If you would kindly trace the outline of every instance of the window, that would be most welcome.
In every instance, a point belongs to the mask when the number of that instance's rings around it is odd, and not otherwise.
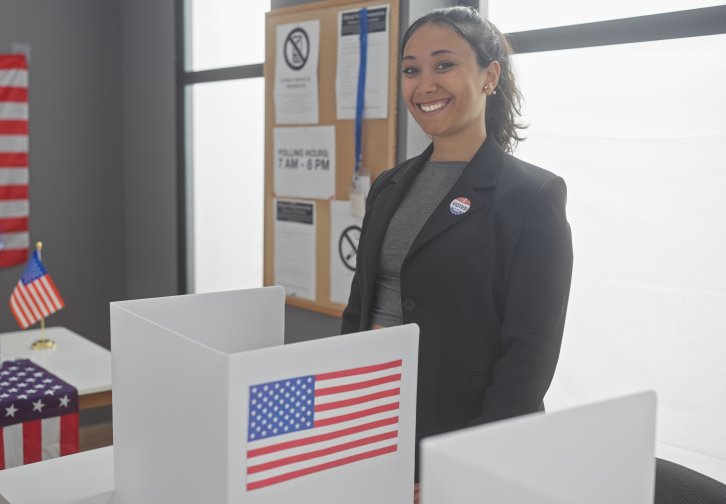
[[[264,36],[265,14],[270,8],[270,0],[248,0],[244,2],[229,0],[183,0],[185,9],[185,70],[184,75],[185,162],[187,257],[186,290],[195,293],[255,287],[262,286],[263,256],[264,123],[264,83],[262,75],[265,41]]]
[[[192,87],[193,184],[194,268],[193,284],[195,292],[205,292],[262,286],[263,199],[264,167],[263,151],[264,139],[264,78],[250,78],[197,84]]]
[[[726,408],[711,398],[723,395],[724,374],[717,356],[726,353],[723,329],[726,325],[726,268],[722,259],[726,256],[726,126],[726,97],[722,90],[726,77],[726,7],[722,2],[670,1],[657,3],[660,11],[701,8],[668,14],[668,28],[658,25],[666,15],[652,14],[654,3],[638,1],[591,2],[538,4],[527,0],[489,0],[491,21],[508,32],[643,15],[647,17],[603,22],[603,26],[567,27],[516,33],[512,41],[526,41],[526,49],[513,57],[525,103],[525,119],[530,125],[515,155],[563,176],[568,184],[568,218],[573,230],[575,261],[564,343],[557,372],[546,399],[548,408],[556,409],[650,388],[658,392],[658,456],[675,460],[708,474],[714,467],[708,460],[726,461],[726,444],[718,445]],[[690,27],[678,36],[679,19]],[[554,42],[557,50],[541,50]]]
[[[253,64],[263,62],[265,45],[264,37],[265,13],[270,10],[270,0],[187,0],[191,3],[190,15],[191,35],[191,58],[189,70],[196,71]]]

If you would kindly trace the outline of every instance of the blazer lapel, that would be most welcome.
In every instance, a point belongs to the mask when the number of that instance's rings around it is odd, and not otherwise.
[[[465,168],[461,176],[433,212],[414,241],[407,255],[406,260],[410,257],[422,246],[447,229],[460,223],[477,213],[490,207],[492,195],[491,187],[495,187],[500,169],[503,152],[501,148],[493,138],[489,137]]]
[[[383,240],[389,223],[393,215],[414,179],[429,158],[433,150],[433,144],[429,146],[423,153],[409,162],[387,180],[382,183],[386,184],[378,190],[374,203],[370,206],[368,218],[365,251],[362,264],[365,277],[360,281],[364,282],[363,291],[367,294],[367,298],[363,302],[364,307],[369,306],[372,299],[377,272],[378,261]]]

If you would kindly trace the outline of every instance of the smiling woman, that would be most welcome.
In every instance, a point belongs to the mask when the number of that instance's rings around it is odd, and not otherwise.
[[[414,322],[420,329],[416,439],[544,409],[543,398],[552,380],[559,353],[569,294],[572,265],[572,241],[565,210],[566,188],[564,181],[553,173],[521,161],[509,155],[518,141],[519,94],[510,62],[511,48],[501,32],[472,8],[455,7],[433,11],[412,24],[402,39],[401,91],[408,110],[433,142],[422,154],[378,176],[370,191],[359,244],[356,270],[343,320],[343,333]]]
[[[471,46],[452,29],[434,24],[427,24],[414,32],[407,42],[403,58],[401,88],[404,101],[409,111],[428,136],[436,138],[436,148],[431,160],[442,159],[468,161],[473,153],[471,149],[477,150],[486,135],[485,126],[486,91],[482,92],[485,87],[491,94],[496,87],[500,71],[499,62],[492,61],[484,68],[480,67],[475,53]]]

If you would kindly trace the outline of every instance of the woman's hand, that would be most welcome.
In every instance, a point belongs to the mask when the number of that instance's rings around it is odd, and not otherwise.
[[[420,483],[415,483],[414,488],[414,504],[419,504],[420,500]]]

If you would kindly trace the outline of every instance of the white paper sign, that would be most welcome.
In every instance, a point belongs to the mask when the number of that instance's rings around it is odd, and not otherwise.
[[[276,196],[287,196],[314,199],[328,199],[335,196],[335,126],[330,126],[274,128],[273,135],[274,173],[274,192]]]
[[[362,225],[362,218],[353,216],[351,210],[351,201],[331,201],[331,229],[330,252],[330,301],[337,303],[346,304],[348,300],[351,284],[355,269],[358,246]]]
[[[275,234],[274,255],[275,283],[284,286],[287,296],[294,296],[315,301],[316,292],[316,230],[315,203],[310,201],[288,200],[275,199],[274,203],[275,207]]]
[[[313,20],[304,22],[277,26],[276,32],[276,58],[274,84],[275,123],[280,124],[318,124],[318,70],[320,30],[320,20]]]
[[[387,118],[388,114],[389,50],[389,5],[368,8],[368,40],[364,119]],[[359,10],[339,12],[338,23],[338,45],[336,86],[338,119],[355,119],[360,56],[359,27]]]

